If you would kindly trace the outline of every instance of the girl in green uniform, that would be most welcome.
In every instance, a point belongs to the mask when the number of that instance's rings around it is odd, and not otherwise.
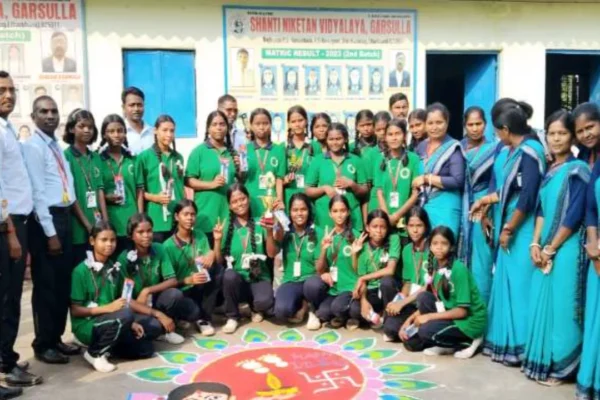
[[[333,328],[338,328],[346,324],[347,329],[353,330],[359,327],[359,321],[353,318],[349,319],[351,306],[355,303],[360,303],[359,300],[353,299],[353,293],[358,279],[357,272],[353,266],[352,257],[352,245],[361,232],[352,229],[349,200],[341,195],[336,195],[329,201],[329,209],[334,225],[333,229],[326,232],[321,243],[321,253],[317,262],[317,270],[323,281],[329,285],[328,295],[323,299],[318,308],[316,314],[320,321],[329,322]]]
[[[481,338],[486,329],[487,319],[487,312],[472,275],[465,265],[456,258],[456,245],[453,233],[447,226],[439,226],[431,232],[429,243],[430,251],[428,262],[428,274],[433,277],[426,290],[417,296],[418,310],[407,319],[400,330],[400,336],[406,349],[410,351],[424,351],[424,355],[434,355],[455,354],[455,357],[464,359],[472,357],[481,343]],[[417,329],[416,334],[413,328]]]
[[[303,193],[305,189],[305,179],[312,159],[314,154],[311,145],[306,141],[307,135],[307,126],[308,116],[306,110],[300,106],[294,106],[289,109],[287,115],[287,119],[289,130],[286,149],[287,163],[287,174],[283,181],[285,188],[285,203],[287,209],[290,199],[295,193]]]
[[[411,135],[411,139],[408,148],[410,151],[414,151],[421,142],[427,139],[428,135],[427,136],[426,126],[427,112],[423,109],[414,109],[408,116],[408,120],[409,130]]]
[[[136,214],[128,220],[128,234],[133,244],[132,249],[123,251],[118,258],[118,262],[123,266],[121,270],[124,278],[133,281],[132,297],[136,302],[131,304],[134,311],[147,316],[151,317],[151,324],[160,330],[162,334],[158,339],[174,344],[184,343],[183,337],[175,333],[175,320],[182,320],[195,323],[199,318],[199,312],[193,300],[185,297],[181,291],[176,288],[178,282],[171,262],[162,244],[153,243],[153,220],[145,214]]]
[[[222,280],[222,269],[215,261],[215,255],[203,230],[195,229],[197,217],[197,206],[193,201],[185,199],[176,204],[174,215],[177,225],[176,232],[162,245],[173,267],[179,287],[185,297],[193,300],[193,314],[199,314],[196,325],[200,333],[204,336],[213,336],[215,331],[212,325],[212,317]]]
[[[429,252],[426,245],[426,240],[429,235],[430,227],[429,219],[424,209],[420,207],[413,207],[408,211],[406,229],[410,239],[410,243],[402,249],[402,272],[398,281],[402,282],[401,292],[396,295],[393,302],[389,303],[386,308],[387,317],[383,325],[384,341],[398,341],[400,329],[404,323],[417,309],[416,301],[418,294],[425,290],[426,286],[431,279],[427,271]]]
[[[205,142],[193,149],[189,157],[186,168],[186,184],[195,191],[194,198],[198,211],[196,228],[205,233],[212,248],[212,230],[218,219],[224,220],[228,213],[228,206],[226,196],[229,186],[234,183],[237,174],[239,170],[239,158],[232,147],[229,134],[230,128],[225,114],[220,111],[215,111],[209,114],[206,124],[206,133]]]
[[[385,147],[385,135],[387,127],[391,119],[389,112],[385,111],[381,111],[376,113],[373,120],[374,122],[374,132],[376,137],[379,144],[380,151],[384,151]]]
[[[127,299],[122,297],[123,280],[119,271],[121,267],[119,263],[113,263],[111,259],[116,247],[116,235],[112,226],[107,221],[100,221],[92,228],[89,240],[92,250],[88,252],[87,259],[81,263],[73,270],[71,288],[71,305],[70,309],[72,330],[77,340],[88,347],[83,357],[99,372],[111,372],[117,367],[108,361],[109,354],[118,357],[135,359],[152,357],[154,351],[152,340],[159,334],[151,326],[146,327],[142,318],[134,314],[131,307],[127,306]]]
[[[365,232],[353,245],[353,266],[357,271],[359,277],[352,297],[361,301],[353,303],[350,309],[350,317],[357,319],[363,318],[376,327],[381,325],[381,314],[385,308],[394,298],[397,292],[396,283],[394,277],[400,253],[400,244],[398,236],[393,234],[388,216],[383,210],[375,210],[368,214]],[[367,243],[363,242],[368,239]]]
[[[138,187],[135,172],[135,158],[127,149],[126,129],[124,120],[118,114],[111,114],[106,117],[102,123],[101,130],[100,157],[102,161],[102,177],[107,205],[108,219],[116,229],[117,240],[116,256],[128,246],[127,231],[127,221],[132,215],[143,211],[143,189]]]
[[[250,193],[243,185],[236,183],[229,188],[227,195],[230,211],[228,221],[224,224],[218,221],[213,231],[215,244],[214,249],[217,262],[228,267],[224,272],[222,289],[225,302],[225,312],[228,319],[223,329],[224,333],[233,334],[237,328],[240,317],[239,306],[246,299],[254,312],[252,316],[253,322],[261,322],[266,314],[271,314],[274,302],[270,271],[267,266],[267,257],[274,257],[279,250],[273,236],[273,221],[264,219],[259,223],[253,219],[254,215],[250,207]]]
[[[76,200],[72,207],[75,217],[72,221],[73,229],[73,266],[77,265],[84,260],[89,246],[88,239],[89,233],[94,225],[101,220],[107,220],[107,214],[103,183],[101,175],[102,163],[98,154],[89,150],[88,146],[97,141],[98,133],[93,116],[89,111],[81,109],[75,109],[68,117],[65,127],[64,142],[70,145],[64,152],[66,159],[69,163],[74,181]]]
[[[184,161],[182,155],[175,150],[175,122],[169,115],[162,115],[157,118],[155,125],[155,144],[137,156],[136,165],[136,176],[139,186],[144,188],[144,199],[146,203],[145,211],[155,223],[154,232],[154,241],[162,243],[171,235],[173,227],[172,205],[184,197]]]
[[[311,145],[313,149],[313,153],[315,157],[323,155],[327,150],[327,145],[326,141],[327,135],[327,131],[331,123],[331,119],[327,113],[318,113],[313,116],[310,127],[311,135]]]
[[[252,214],[257,217],[264,215],[268,207],[272,207],[274,201],[278,200],[283,203],[284,198],[283,185],[286,170],[285,148],[271,142],[271,124],[272,120],[269,111],[263,108],[257,108],[250,114],[250,124],[252,140],[248,145],[248,170],[245,175],[244,183],[250,193]]]
[[[418,199],[418,191],[413,191],[411,187],[412,182],[420,173],[420,158],[414,153],[405,148],[406,124],[405,120],[393,119],[386,129],[385,138],[386,148],[385,152],[377,157],[374,163],[374,188],[372,192],[376,192],[376,202],[371,202],[369,207],[371,211],[377,208],[384,210],[389,215],[392,226],[396,228],[404,228],[404,216],[416,203]],[[401,232],[402,237],[406,238],[406,232]]]
[[[330,199],[338,195],[342,195],[347,198],[353,227],[360,230],[363,226],[363,222],[358,198],[366,196],[368,192],[365,170],[362,160],[354,154],[349,152],[348,143],[348,132],[346,126],[340,123],[332,123],[329,128],[327,134],[327,140],[328,152],[323,156],[314,159],[309,170],[306,185],[306,194],[315,201],[315,223],[322,228],[334,226],[334,224],[329,212]]]

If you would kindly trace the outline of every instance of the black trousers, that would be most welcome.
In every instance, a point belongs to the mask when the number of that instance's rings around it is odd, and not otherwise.
[[[237,272],[230,268],[226,268],[223,277],[223,292],[225,303],[226,317],[234,319],[239,319],[240,317],[238,305],[245,300],[247,300],[252,310],[256,312],[263,313],[269,316],[273,314],[274,300],[274,295],[271,281],[246,282]]]
[[[24,275],[28,251],[28,244],[27,223],[31,216],[17,215],[11,215],[16,234],[22,249],[22,255],[20,259],[14,260],[9,257],[8,248],[8,242],[5,240],[7,257],[0,260],[0,279],[4,288],[0,292],[2,294],[0,298],[0,313],[1,317],[0,328],[0,369],[4,372],[8,372],[13,369],[19,359],[19,354],[14,351],[14,345],[16,341],[18,333],[21,311],[21,301]]]
[[[156,295],[156,296],[153,302],[153,308],[157,309],[176,321],[179,320],[191,322],[196,322],[200,317],[200,309],[192,299],[185,296],[181,290],[174,288],[170,288]]]
[[[220,264],[214,264],[209,270],[211,281],[201,285],[196,285],[185,291],[183,291],[184,296],[192,300],[197,306],[199,310],[199,319],[209,322],[211,322],[218,298],[221,293],[224,269]]]
[[[399,336],[399,332],[401,328],[405,322],[413,313],[417,311],[416,303],[412,303],[404,306],[398,315],[392,316],[387,316],[384,321],[383,330],[386,335],[396,341],[400,340]]]
[[[62,247],[62,253],[58,255],[49,255],[48,250],[48,239],[38,221],[34,217],[28,224],[28,230],[31,241],[30,245],[31,259],[31,268],[33,285],[32,302],[34,318],[35,338],[32,345],[35,351],[39,353],[55,347],[61,341],[61,337],[65,330],[70,302],[72,264],[72,217],[70,208],[51,207],[50,211],[53,218],[53,223]]]

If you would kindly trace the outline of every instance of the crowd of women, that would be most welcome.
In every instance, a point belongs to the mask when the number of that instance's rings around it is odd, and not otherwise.
[[[440,102],[408,112],[408,100],[401,94],[390,98],[390,112],[358,111],[354,138],[350,139],[346,125],[331,122],[327,113],[316,113],[310,121],[303,106],[288,109],[288,142],[278,144],[271,141],[271,113],[263,108],[253,110],[248,121],[246,145],[233,147],[230,115],[216,110],[207,117],[204,141],[185,160],[175,147],[176,121],[164,114],[155,121],[153,145],[134,157],[127,149],[127,124],[118,114],[105,117],[98,132],[91,112],[79,109],[69,114],[64,140],[71,145],[65,151],[76,198],[73,208],[73,267],[70,311],[74,336],[87,347],[85,357],[97,370],[107,372],[116,369],[107,356],[143,358],[153,354],[152,341],[160,338],[176,345],[184,340],[175,330],[193,323],[202,335],[215,335],[212,318],[221,303],[227,320],[220,332],[233,334],[246,313],[256,324],[267,317],[281,324],[306,322],[307,329],[371,327],[382,330],[384,341],[401,342],[407,350],[469,359],[481,348],[493,361],[520,368],[527,377],[550,387],[575,378],[580,399],[600,398],[600,246],[597,238],[600,164],[596,160],[600,137],[600,109],[588,102],[571,112],[559,110],[546,120],[544,144],[528,124],[534,110],[527,104],[508,98],[499,100],[489,112],[496,137],[486,137],[486,111],[473,106],[464,113],[464,138],[459,141],[448,135],[449,112]],[[274,271],[282,268],[282,283],[274,289]],[[98,151],[90,148],[100,138]]]

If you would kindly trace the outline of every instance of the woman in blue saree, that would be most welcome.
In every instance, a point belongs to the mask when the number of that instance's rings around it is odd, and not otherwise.
[[[423,162],[423,175],[414,179],[412,186],[420,190],[420,204],[428,213],[432,229],[438,226],[448,226],[453,232],[455,237],[459,237],[459,231],[461,223],[462,199],[462,194],[465,178],[465,161],[458,141],[450,137],[447,133],[449,118],[449,113],[446,107],[440,103],[434,103],[427,108],[426,126],[428,138],[417,146],[417,153]]]
[[[460,143],[466,157],[467,164],[465,186],[463,194],[463,209],[461,257],[471,270],[482,298],[486,304],[488,303],[492,280],[492,269],[493,261],[491,244],[478,218],[474,221],[469,220],[467,210],[469,210],[474,201],[478,200],[488,193],[489,185],[492,175],[494,159],[498,145],[497,141],[488,141],[485,136],[486,119],[484,111],[480,107],[474,106],[467,109],[464,114],[463,121],[465,132],[465,137]]]
[[[491,356],[493,361],[500,362],[510,366],[519,366],[524,354],[529,314],[529,293],[534,266],[529,256],[529,245],[533,237],[535,210],[537,203],[537,194],[546,166],[543,146],[532,134],[527,122],[533,111],[529,104],[513,101],[506,101],[497,109],[492,111],[493,123],[500,140],[506,145],[498,154],[494,163],[494,173],[490,185],[490,193],[474,203],[471,209],[471,216],[478,214],[489,205],[494,204],[494,224],[495,268],[488,310],[489,318],[488,329],[484,345],[484,354]]]
[[[590,178],[590,170],[586,163],[575,158],[570,150],[575,138],[573,117],[567,111],[561,110],[551,114],[546,123],[546,142],[553,158],[553,162],[541,184],[533,242],[529,245],[531,258],[536,268],[532,277],[530,294],[529,325],[522,369],[527,377],[547,386],[555,386],[576,373],[580,359],[582,344],[581,308],[580,295],[583,289],[582,278],[584,274],[585,256],[582,244],[583,235],[580,229],[583,222],[587,184]]]
[[[573,111],[573,116],[575,123],[575,133],[579,152],[577,158],[587,163],[591,169],[598,158],[600,138],[600,109],[596,103],[588,102],[578,105]]]

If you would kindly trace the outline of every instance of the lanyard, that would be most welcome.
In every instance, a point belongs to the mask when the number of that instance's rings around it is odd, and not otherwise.
[[[332,265],[336,266],[335,265],[338,259],[340,248],[344,240],[344,237],[340,237],[340,238],[336,247],[332,254]],[[342,234],[337,234],[333,238],[338,237]]]
[[[292,238],[293,238],[293,244],[295,248],[296,254],[296,260],[299,261],[300,261],[300,256],[303,244],[306,238],[306,234],[303,236],[301,240],[299,245],[297,245],[296,238],[297,234],[294,234]]]
[[[370,244],[367,244],[367,252],[369,259],[370,264],[374,269],[374,271],[378,271],[379,270],[378,265],[378,263],[376,263],[374,257],[375,255],[371,248]],[[377,251],[379,249],[378,247]]]
[[[413,245],[412,250],[412,256],[413,266],[415,273],[415,279],[418,283],[419,278],[419,274],[423,260],[424,256],[424,252],[421,253],[419,252],[415,252],[414,243]],[[416,254],[414,253],[420,253],[420,254],[420,258],[417,259]]]
[[[117,177],[122,175],[121,172],[125,157],[122,154],[121,157],[117,163],[117,170],[116,174],[112,166],[112,161],[114,161],[114,159],[109,155],[107,160],[107,164],[113,176],[113,179],[116,179]]]
[[[401,168],[401,164],[399,161],[398,163],[395,174],[393,174],[393,168],[392,170],[391,160],[389,160],[388,163],[388,173],[390,177],[392,185],[392,191],[394,191],[395,193],[398,184],[398,180],[400,173]]]
[[[91,276],[94,287],[95,292],[94,290],[95,295],[94,298],[94,302],[97,303],[100,294],[100,290],[104,287],[106,279],[106,275],[102,275],[102,281],[100,286],[98,286],[94,272],[90,269],[90,276]]]
[[[265,154],[262,160],[260,158],[260,149],[256,149],[255,152],[261,173],[264,174],[265,170],[266,162],[270,152],[270,150],[265,150]]]
[[[306,147],[304,144],[302,147],[302,154],[298,163],[297,161],[291,166],[297,170],[299,170],[302,168],[304,160],[306,153]],[[299,149],[294,149],[294,151],[297,151]],[[294,158],[297,160],[297,159],[295,156]],[[294,153],[291,154],[295,155]]]
[[[86,156],[82,155],[78,157],[74,157],[81,170],[84,176],[89,191],[93,190],[92,186],[92,182],[91,182],[93,166],[91,156]],[[88,160],[86,160],[89,165],[90,169],[89,172],[89,176],[88,174],[83,164],[82,165],[80,158],[84,157]]]
[[[181,251],[182,256],[186,258],[189,265],[191,266],[195,264],[195,259],[197,255],[198,257],[197,250],[197,242],[193,236],[191,237],[191,241],[188,243],[181,239],[175,234],[173,237],[176,245],[179,250],[183,250],[184,246],[191,246],[191,257],[188,257],[187,252]]]
[[[36,132],[40,137],[49,147],[53,155],[58,166],[58,170],[61,180],[63,187],[63,201],[66,194],[68,197],[68,179],[65,165],[62,156],[59,150],[55,147],[57,147],[56,143],[53,141],[48,142],[39,132]]]
[[[237,233],[237,234],[240,239],[243,251],[242,250],[242,254],[246,254],[246,251],[248,246],[250,234],[249,230],[247,233],[244,238],[242,235],[241,235],[239,230],[235,232]]]
[[[151,259],[150,260],[151,255],[149,253],[147,257],[145,257],[139,270],[142,286],[142,288],[146,287],[146,281],[144,272],[144,268],[146,268],[149,264],[150,266],[150,278],[152,274]]]

